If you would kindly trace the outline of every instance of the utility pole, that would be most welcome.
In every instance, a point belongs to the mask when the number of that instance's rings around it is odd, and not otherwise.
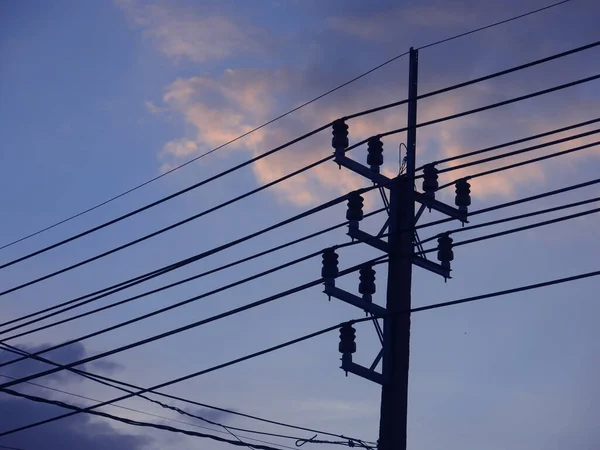
[[[406,174],[398,174],[396,187],[390,193],[389,226],[389,256],[386,310],[392,315],[384,320],[384,353],[382,374],[387,381],[382,387],[379,442],[379,450],[405,450],[407,435],[408,386],[411,314],[399,314],[404,311],[409,311],[411,307],[411,292],[415,205],[414,190],[417,109],[418,61],[418,51],[411,48],[410,52],[406,152]]]
[[[418,67],[418,51],[410,48],[407,128],[405,170],[392,179],[380,174],[380,168],[383,163],[383,143],[378,135],[367,140],[367,167],[345,155],[349,145],[348,126],[342,118],[333,123],[334,162],[368,179],[378,188],[390,216],[376,236],[359,229],[359,224],[363,217],[363,193],[373,188],[351,192],[348,196],[348,236],[389,255],[386,306],[382,307],[372,300],[376,291],[374,267],[368,264],[360,269],[359,295],[338,288],[335,281],[338,276],[338,256],[335,248],[324,249],[322,276],[327,297],[341,300],[370,314],[382,347],[369,368],[353,362],[353,355],[357,350],[354,327],[348,322],[341,327],[339,348],[343,370],[382,385],[379,450],[407,450],[408,385],[410,354],[410,323],[412,266],[415,265],[448,279],[451,271],[450,263],[453,259],[452,240],[446,232],[438,236],[438,263],[426,258],[414,227],[426,208],[435,210],[463,222],[467,221],[467,208],[470,204],[470,185],[464,178],[456,182],[456,208],[434,199],[438,186],[438,172],[433,163],[423,166],[423,192],[415,191]],[[381,373],[375,371],[381,361]],[[415,214],[416,202],[421,205]],[[383,331],[379,322],[383,318]],[[390,195],[388,200],[386,188]]]

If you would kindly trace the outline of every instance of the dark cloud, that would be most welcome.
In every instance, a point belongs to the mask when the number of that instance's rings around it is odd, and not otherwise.
[[[75,450],[84,449],[139,450],[146,449],[153,442],[153,438],[116,431],[109,424],[100,422],[85,414],[77,414],[73,416],[0,438],[0,445],[29,449],[42,448],[49,450]],[[14,397],[9,394],[0,392],[0,433],[63,414],[70,411],[56,406],[33,402],[25,399]],[[41,355],[62,365],[90,356],[82,343],[76,343]],[[34,360],[27,360],[1,368],[2,375],[16,378],[47,369],[50,365]],[[62,371],[41,380],[48,385],[48,381],[62,385],[83,379],[79,376],[66,371]],[[104,373],[112,372],[120,368],[119,364],[109,361],[100,361],[78,367]],[[24,384],[15,388],[29,392],[34,391],[37,396],[49,397],[49,391]],[[19,346],[20,349],[33,353],[51,345],[49,343],[36,346]],[[15,355],[7,351],[0,351],[0,363],[14,359]],[[66,401],[71,404],[77,404],[70,398]]]
[[[71,417],[0,438],[0,445],[29,449],[43,448],[47,450],[140,450],[147,449],[154,440],[150,437],[125,433],[116,430],[104,423],[92,422],[90,417],[83,414],[78,414]],[[0,433],[9,430],[52,417],[62,414],[67,410],[54,406],[31,402],[27,400],[12,397],[7,394],[0,393]]]
[[[89,356],[83,344],[79,343],[75,343],[68,346],[39,355],[58,364],[67,364],[84,358]],[[31,359],[27,359],[4,367],[1,370],[4,375],[15,377],[21,377],[32,374],[52,368],[51,365]],[[77,369],[86,370],[101,374],[114,373],[122,367],[117,363],[105,360],[99,360],[76,367]],[[81,377],[70,372],[66,371],[61,371],[43,378],[46,381],[63,382],[81,380]],[[46,348],[51,347],[49,343],[36,346],[28,346],[20,345],[18,348],[29,353],[35,353]],[[20,357],[13,353],[5,350],[0,350],[0,363],[2,363],[20,358]]]

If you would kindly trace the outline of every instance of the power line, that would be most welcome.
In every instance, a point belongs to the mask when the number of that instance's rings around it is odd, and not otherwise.
[[[78,412],[83,412],[121,422],[130,425],[153,428],[161,430],[184,434],[190,436],[209,439],[237,446],[250,447],[263,450],[281,450],[278,448],[261,444],[249,444],[239,440],[232,440],[209,434],[203,433],[172,427],[167,425],[157,424],[129,419],[112,415],[108,413],[81,408],[61,401],[47,399],[37,396],[27,394],[7,389],[1,389],[1,391],[13,396],[23,398],[40,403],[50,404]],[[27,427],[21,427],[22,430]],[[5,435],[6,432],[1,434]]]
[[[162,339],[227,317],[235,315],[240,313],[291,295],[321,284],[324,280],[321,278],[316,280],[303,284],[271,296],[266,297],[256,301],[198,321],[129,344],[85,358],[65,365],[65,368],[70,368],[106,357]],[[18,380],[0,384],[0,389],[45,376],[64,370],[55,368],[26,376]],[[340,276],[357,271],[367,263],[364,263],[344,270],[340,272]],[[385,255],[366,262],[371,263],[383,260]]]
[[[109,406],[159,419],[207,430],[218,433],[223,433],[228,434],[228,432],[216,429],[190,422],[188,422],[160,415],[121,405],[113,404]],[[52,391],[97,403],[102,401],[86,396],[40,384],[31,382],[27,382],[27,384],[40,388]],[[294,450],[296,448],[281,444],[274,444],[274,443],[246,436],[239,435],[247,440],[258,442],[270,445],[277,445],[283,448]],[[17,378],[9,376],[0,373],[0,377],[11,379],[15,379]],[[13,447],[6,447],[0,446],[0,449],[5,448],[9,449]]]
[[[105,252],[104,252],[63,269],[40,279],[46,279],[96,260],[166,232],[223,208],[246,198],[313,168],[329,160],[333,159],[333,156],[328,156],[277,179],[213,207],[156,231]],[[44,253],[88,234],[88,232],[84,232],[21,257],[1,265],[0,270],[33,257]],[[99,229],[97,226],[94,230]]]
[[[597,202],[600,202],[600,197],[596,197],[580,201],[549,208],[527,213],[517,215],[469,226],[446,231],[442,234],[455,234],[461,232],[467,231],[500,224],[508,222],[536,216],[575,207]],[[438,235],[419,241],[421,245],[436,239],[440,236]]]
[[[322,249],[315,252],[259,273],[195,296],[187,299],[119,323],[111,326],[68,341],[63,342],[54,346],[42,350],[35,355],[45,353],[93,337],[104,334],[146,319],[181,307],[216,294],[265,276],[283,269],[308,260],[322,254]],[[3,339],[3,341],[11,340],[69,321],[69,320],[64,320],[60,322],[39,327],[35,329],[26,331]],[[0,368],[27,358],[23,358],[14,360],[0,364]],[[72,319],[87,316],[87,312],[77,316]],[[110,306],[116,306],[127,302],[120,302]],[[109,308],[101,308],[100,310]]]
[[[447,38],[425,45],[418,48],[419,50],[424,49],[444,43],[462,37],[481,31],[503,24],[538,13],[555,7],[569,2],[570,0],[564,0],[535,10],[516,16],[485,26],[460,34]]]
[[[143,211],[216,179],[255,161],[271,154],[323,130],[332,124],[327,125],[302,136],[253,159],[178,192],[100,225],[46,247],[23,256],[4,264],[0,265],[0,269],[5,268],[75,240],[139,213]],[[416,97],[420,99],[436,95],[506,74],[572,54],[600,45],[600,40],[593,43],[519,66],[482,77]],[[287,176],[263,186],[257,189],[216,207],[155,232],[97,256],[99,258],[128,247],[162,233],[228,205],[269,187],[306,170],[314,166],[309,166]],[[517,101],[568,87],[600,77],[599,76],[560,86],[519,98],[510,100],[474,110],[465,112],[416,125],[419,127],[441,122]],[[346,119],[360,116],[406,103],[408,100],[404,100],[368,110],[346,117]],[[380,137],[408,130],[403,128],[378,135]],[[348,148],[349,150],[365,143],[368,139]],[[315,163],[315,166],[322,163],[331,157]]]
[[[349,223],[345,222],[305,236],[237,260],[204,272],[160,287],[119,301],[93,310],[36,328],[20,334],[4,338],[4,340],[11,340],[16,338],[75,320],[86,316],[131,302],[139,299],[186,283],[221,271],[288,247],[300,243],[342,227]],[[71,305],[53,312],[21,324],[0,331],[0,335],[5,334],[10,332],[77,308],[98,300],[114,293],[113,291],[75,303],[80,297],[76,299],[67,301],[55,306],[47,308],[41,312],[44,312],[56,309],[61,306]],[[39,314],[40,312],[37,312],[0,324],[5,326]],[[383,208],[364,215],[365,218],[375,215],[386,209]],[[288,266],[287,264],[283,266],[279,266],[281,269]],[[133,285],[129,285],[125,287],[130,287]]]
[[[571,55],[596,47],[600,45],[600,41],[594,42],[543,58],[490,74],[433,91],[416,96],[416,100],[420,100],[456,90],[465,87],[496,78],[505,75],[519,71]],[[390,103],[366,110],[345,116],[341,119],[347,120],[359,117],[403,105],[408,103],[408,98],[400,101]]]
[[[456,247],[491,239],[528,230],[573,219],[600,212],[600,208],[596,208],[589,210],[544,221],[503,231],[470,239],[464,241],[452,243],[452,247]],[[419,254],[425,254],[434,252],[438,250],[437,248],[430,248]]]
[[[322,250],[318,250],[307,255],[295,259],[261,272],[184,300],[136,317],[74,339],[69,340],[35,353],[37,355],[61,348],[87,339],[101,335],[146,319],[181,307],[197,301],[225,291],[263,277],[313,258],[322,254]],[[125,303],[131,300],[130,298],[107,307],[100,308],[95,311],[86,312],[74,317],[52,324],[45,325],[38,328],[17,334],[3,339],[3,341],[12,340],[71,320],[91,314],[104,309]],[[341,248],[355,245],[359,242],[350,242],[338,245],[334,248]],[[1,367],[18,362],[27,358],[21,358],[0,364]]]
[[[431,162],[430,164],[437,165],[472,156],[484,153],[514,145],[528,141],[571,130],[577,128],[600,122],[600,118],[589,120],[561,128],[515,140],[505,143],[470,152],[461,154]],[[425,166],[420,166],[416,171],[422,170]],[[417,178],[421,178],[423,176],[417,176]]]
[[[575,152],[594,147],[600,144],[600,140],[595,142],[579,146],[573,148],[531,159],[485,171],[463,177],[470,180],[476,178],[492,174],[522,166],[545,160]],[[454,185],[455,181],[453,182],[444,184],[439,187],[438,190]]]
[[[477,108],[431,120],[417,124],[415,128],[419,128],[474,114],[525,100],[550,93],[596,80],[600,78],[600,74],[576,80],[572,82],[566,83],[542,90],[521,96],[502,101]],[[409,127],[404,127],[376,135],[381,138],[407,131]],[[360,145],[365,144],[368,140],[361,141]]]
[[[359,439],[315,429],[302,427],[247,414],[236,411],[207,404],[172,395],[154,391],[148,391],[155,395],[206,408],[266,423],[283,427],[345,439],[350,441],[371,443]],[[116,404],[111,404],[110,406],[117,408],[183,424],[222,433],[222,431],[200,425],[171,418],[155,414]],[[97,382],[103,380],[140,390],[144,389],[138,386],[81,370],[75,369],[69,369],[81,375],[88,375],[90,379]],[[96,399],[40,384],[32,382],[26,382],[26,384],[95,402],[100,403],[101,401]],[[23,350],[3,343],[6,351],[22,354],[28,353]],[[247,440],[255,440],[262,443],[273,444],[269,442],[257,440],[250,437],[244,436]],[[16,380],[17,378],[8,375],[0,374],[1,377]],[[153,402],[155,401],[146,397],[142,397]],[[33,354],[29,354],[32,358],[36,358]],[[283,447],[290,448],[283,445]]]
[[[279,227],[327,208],[335,205],[347,199],[348,195],[343,195],[333,200],[318,206],[277,224],[246,236],[214,248],[210,250],[178,262],[141,276],[136,277],[131,280],[137,280],[146,276],[153,277],[152,275],[161,275],[167,272],[199,260],[234,246]],[[120,248],[109,251],[46,275],[24,283],[4,291],[0,292],[0,296],[13,292],[55,276],[100,258],[109,253],[112,253],[124,247],[122,245]],[[364,193],[376,188],[375,185],[356,191],[360,193]],[[123,286],[124,282],[118,284]],[[130,243],[125,246],[132,245]]]
[[[210,420],[198,415],[190,413],[180,408],[155,400],[143,395],[139,395],[139,397],[150,402],[158,405],[165,409],[177,412],[179,414],[200,420],[212,425],[221,427],[234,437],[239,440],[239,437],[233,434],[231,430],[239,431],[267,436],[289,439],[296,441],[305,439],[300,437],[259,431],[231,426],[227,426],[217,422]],[[31,353],[6,344],[0,344],[8,351],[19,354],[38,361],[58,367],[64,368],[64,366],[53,361],[35,355]],[[131,394],[136,394],[132,391],[124,388],[96,378],[93,374],[75,369],[64,369],[103,385],[111,387]],[[314,443],[334,443],[331,441],[326,441],[320,440]],[[28,384],[44,387],[44,386],[33,383]],[[133,411],[137,411],[130,408],[122,408]],[[16,379],[16,378],[7,376],[5,378]],[[97,404],[101,402],[97,400],[94,400]],[[210,428],[207,428],[212,431],[216,431]]]
[[[56,227],[99,208],[133,192],[169,174],[225,147],[273,123],[278,120],[287,116],[300,109],[305,107],[338,90],[407,55],[410,52],[405,52],[391,58],[361,74],[321,94],[256,127],[190,160],[127,190],[80,212],[61,220],[23,237],[0,246],[0,250],[11,246]],[[482,27],[422,46],[420,50],[437,45],[484,30],[531,15],[562,4],[571,0],[565,0],[542,8]],[[307,138],[329,127],[333,123],[329,123],[304,135],[300,140]],[[232,171],[237,170],[246,165],[250,164],[255,161],[251,160],[242,165],[234,167]],[[299,141],[285,143],[279,150]]]
[[[459,118],[518,102],[557,91],[596,80],[600,78],[600,74],[584,78],[550,88],[491,104],[485,106],[438,118],[416,124],[415,128],[420,128]],[[375,135],[360,141],[346,148],[345,151],[348,151],[368,143],[369,139],[380,138],[408,131],[409,127],[403,127]],[[408,100],[401,102],[405,104]]]
[[[378,319],[383,316],[376,316],[358,319],[338,324],[319,330],[285,342],[212,367],[138,392],[139,394],[158,389],[174,384],[240,363],[305,341],[328,333],[337,329],[346,324],[355,324]],[[582,274],[519,287],[460,299],[456,300],[413,308],[408,311],[402,311],[400,314],[412,313],[435,309],[506,295],[574,281],[597,276],[600,276],[600,271],[595,271]],[[69,413],[15,429],[0,433],[0,437],[5,435],[10,434],[64,418],[76,414],[81,411]],[[125,396],[85,408],[85,410],[89,410],[117,402],[131,397],[129,396]],[[0,389],[4,389],[4,386],[0,386]]]
[[[528,202],[548,197],[594,185],[600,183],[600,177],[589,181],[542,193],[516,200],[469,212],[468,217],[490,212]],[[414,228],[419,229],[437,225],[449,222],[456,219],[450,218],[446,218],[418,225]]]
[[[466,163],[441,169],[438,169],[438,174],[457,170],[473,166],[490,162],[509,157],[522,154],[543,148],[566,142],[600,133],[600,129],[597,129],[585,132],[559,139],[547,142],[501,154]],[[423,178],[423,175],[420,175],[415,178]]]

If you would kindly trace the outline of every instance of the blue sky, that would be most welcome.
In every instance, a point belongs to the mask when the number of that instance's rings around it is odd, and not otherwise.
[[[371,2],[347,1],[119,1],[79,2],[62,0],[43,4],[7,1],[0,6],[0,95],[2,222],[2,245],[93,205],[166,171],[409,49],[546,5],[541,1],[483,3],[475,1]],[[409,432],[410,449],[579,449],[597,448],[599,353],[597,280],[591,280],[417,314],[413,316]],[[340,371],[337,332],[170,388],[166,392],[260,416],[373,440],[378,437],[379,387]],[[198,253],[284,219],[367,183],[331,163],[168,233],[68,273],[1,298],[0,321],[6,321]],[[89,368],[143,386],[157,384],[360,315],[360,311],[326,298],[317,287],[258,309],[114,356],[107,365]],[[597,216],[591,216],[455,249],[452,281],[415,269],[413,304],[424,305],[598,269]],[[2,263],[117,216],[223,170],[341,116],[406,97],[408,61],[404,58],[240,141],[89,214],[0,252]],[[423,93],[598,40],[598,5],[593,0],[577,0],[544,12],[420,52],[419,91]],[[270,181],[331,153],[329,130],[258,163],[126,221],[0,272],[0,286],[8,288],[161,228]],[[597,81],[535,99],[419,130],[417,148],[418,164],[599,117]],[[115,332],[85,341],[56,357],[68,362],[174,328],[317,278],[321,272],[319,258]],[[347,239],[342,229],[287,250],[124,306],[9,342],[32,349],[55,344],[165,306]],[[597,48],[573,56],[419,102],[420,122],[599,73]],[[55,439],[59,448],[131,448],[227,448],[220,444],[81,417],[0,439],[0,444],[33,450]],[[472,181],[474,209],[593,179],[598,174],[598,149],[593,149]],[[200,272],[343,221],[346,207],[338,206],[98,303],[102,305]],[[350,121],[350,142],[405,125],[405,107]],[[57,413],[58,409],[29,404],[1,396],[0,414],[9,429]],[[473,223],[598,196],[600,189],[594,187],[474,218]],[[71,376],[37,380],[43,384],[99,399],[117,397],[117,392]],[[358,328],[356,361],[369,365],[378,350],[375,334],[368,326]],[[397,171],[396,150],[405,137],[401,134],[384,139],[387,172]],[[342,269],[377,254],[357,246],[340,253]],[[178,419],[182,417],[139,400],[129,400],[122,405]],[[30,386],[22,389],[80,405],[83,400]],[[227,425],[261,428],[259,424],[231,416],[218,417]],[[597,140],[594,136],[536,152],[534,156]],[[457,235],[457,241],[507,228],[500,226]],[[377,302],[384,302],[385,270],[379,268]],[[143,420],[155,419],[108,407],[108,412]],[[346,277],[339,285],[355,290],[357,277]],[[366,229],[379,229],[382,217],[365,222]],[[368,196],[366,208],[379,208],[378,197]],[[21,366],[7,376],[31,372],[32,366]],[[473,168],[451,173],[453,178],[480,170]],[[427,237],[446,228],[435,228],[422,235]],[[364,147],[352,152],[364,159]]]

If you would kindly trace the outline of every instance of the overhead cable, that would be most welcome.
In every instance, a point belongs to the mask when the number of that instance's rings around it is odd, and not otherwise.
[[[507,147],[528,141],[537,139],[571,130],[577,128],[600,122],[600,118],[596,118],[564,127],[541,133],[512,141],[478,150],[460,154],[439,160],[432,161],[430,164],[437,165],[469,157]],[[416,171],[421,171],[424,167],[424,165],[417,168]],[[417,178],[421,178],[421,176],[417,176]]]
[[[139,392],[143,393],[171,385],[240,363],[314,338],[336,330],[346,324],[355,324],[379,319],[384,316],[374,316],[349,321],[331,326],[282,343],[212,367],[152,387]],[[413,313],[430,310],[507,295],[584,279],[600,275],[600,270],[577,275],[519,287],[460,299],[451,301],[433,304],[414,308],[408,311],[402,311],[397,314]],[[64,418],[84,411],[76,411],[51,418],[19,428],[0,433],[0,437]],[[131,394],[85,408],[83,410],[90,410],[130,398]],[[0,389],[6,389],[3,385]]]
[[[116,307],[165,290],[190,282],[255,259],[274,252],[308,240],[342,227],[349,223],[345,222],[339,224],[271,248],[220,266],[209,270],[137,295],[132,296],[114,303],[101,307],[55,322],[33,329],[28,330],[27,332],[5,338],[3,340],[9,340],[62,324],[102,311]],[[45,309],[41,312],[55,311],[42,316],[0,331],[0,335],[6,334],[12,331],[17,330],[71,310],[75,309],[110,295],[118,291],[112,291],[77,302],[81,297],[61,303]],[[40,311],[2,323],[0,326],[5,326],[40,314]],[[384,211],[384,207],[380,209],[364,215],[365,218],[372,216]],[[121,290],[132,285],[117,289]],[[65,306],[63,309],[57,309],[61,306]],[[288,267],[287,264],[280,268]]]
[[[482,214],[517,205],[560,194],[587,187],[598,184],[600,184],[600,177],[589,181],[542,193],[515,200],[469,212],[468,217]],[[419,229],[434,226],[456,220],[452,218],[445,218],[436,221],[428,222],[424,224],[418,225],[414,228]]]
[[[531,217],[558,211],[565,209],[576,207],[592,203],[600,202],[600,197],[596,197],[580,201],[579,201],[531,212],[503,218],[473,225],[466,226],[446,231],[442,234],[454,234],[458,233],[500,224]],[[438,235],[425,239],[419,241],[421,245],[436,239],[440,236]]]
[[[153,336],[110,350],[67,364],[63,367],[70,368],[103,358],[165,338],[216,321],[223,319],[291,295],[321,284],[324,280],[321,278],[316,280],[297,286],[274,295],[269,296],[256,301],[192,323]],[[25,376],[17,380],[0,384],[0,389],[56,373],[65,369],[55,368]],[[340,276],[357,271],[367,263],[375,263],[383,260],[387,255],[382,256],[344,270],[340,272]]]
[[[532,151],[570,141],[578,139],[600,133],[600,128],[598,129],[592,130],[574,135],[551,141],[546,142],[532,146],[493,156],[445,168],[438,169],[437,173],[439,174],[462,169],[476,165],[483,164],[509,157],[526,153]],[[415,178],[423,178],[423,175],[420,175]]]
[[[530,164],[568,154],[594,147],[600,144],[599,140],[594,142],[572,148],[523,161],[492,169],[463,177],[464,178],[469,180],[485,176],[519,167]],[[455,181],[441,185],[438,189],[439,190],[455,185],[456,179]]]
[[[297,170],[236,197],[180,221],[119,246],[77,263],[42,277],[35,281],[22,286],[27,286],[84,265],[154,237],[228,206],[282,182],[311,169],[329,160],[333,159],[333,154],[312,163]],[[63,245],[89,233],[87,231],[66,239],[8,262],[0,265],[0,269],[3,269]],[[8,290],[0,293],[1,295],[13,291]],[[92,230],[101,229],[97,227]]]

